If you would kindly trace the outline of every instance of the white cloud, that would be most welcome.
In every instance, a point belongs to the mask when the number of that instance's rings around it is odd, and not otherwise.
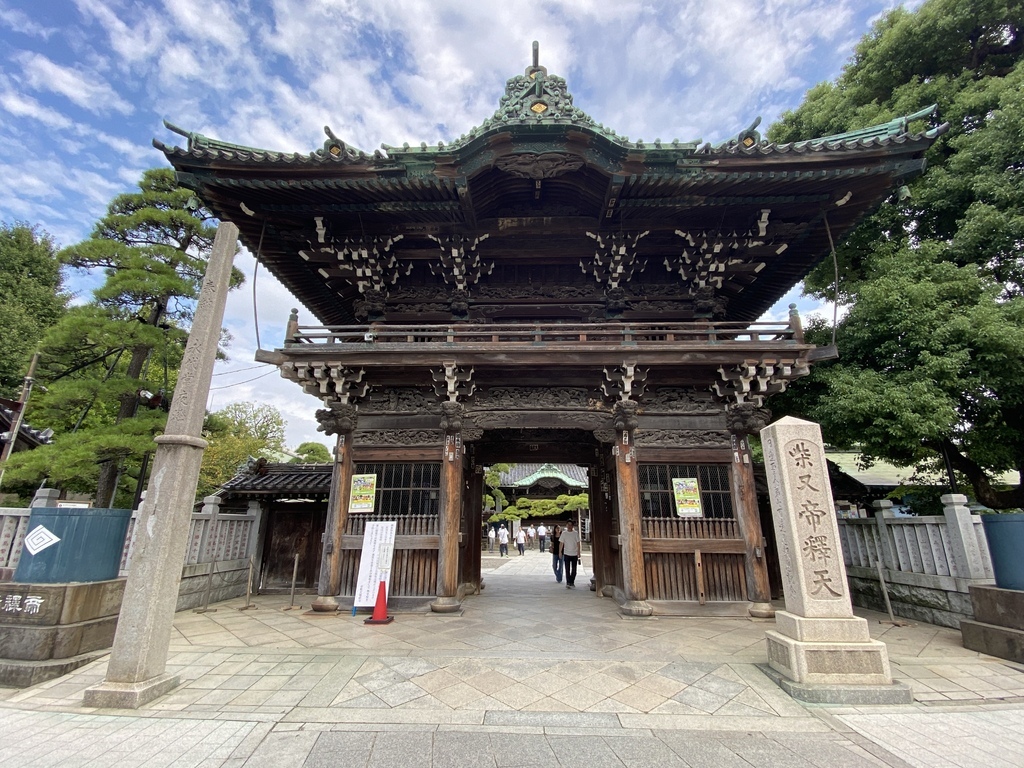
[[[0,7],[0,24],[18,33],[39,38],[46,40],[58,30],[52,27],[46,27],[38,23],[19,10]]]
[[[35,99],[27,95],[8,90],[0,94],[0,106],[15,117],[29,118],[38,121],[51,128],[60,129],[70,128],[74,125],[71,119],[57,111],[41,104]]]
[[[113,111],[129,115],[133,109],[130,103],[120,97],[112,87],[101,79],[97,72],[84,72],[57,64],[41,54],[27,51],[18,53],[14,58],[22,67],[24,78],[29,85],[37,90],[60,94],[78,106],[98,114]]]

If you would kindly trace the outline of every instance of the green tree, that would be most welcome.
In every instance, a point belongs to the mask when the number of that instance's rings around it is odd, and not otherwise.
[[[17,397],[28,367],[29,361],[46,329],[59,319],[65,310],[69,296],[64,292],[60,261],[56,258],[56,249],[50,236],[28,225],[0,223],[0,337],[3,341],[3,353],[0,357],[0,396]]]
[[[503,475],[512,469],[516,464],[498,463],[485,468],[484,477],[484,486],[491,489],[491,494],[485,494],[484,503],[485,509],[495,509],[497,514],[490,519],[494,521],[501,519],[519,519],[517,518],[500,517],[502,511],[508,508],[506,496],[499,486]]]
[[[288,463],[329,463],[333,460],[329,449],[321,443],[313,441],[301,443],[295,450],[297,456]]]
[[[95,488],[97,506],[108,506],[120,489],[119,504],[130,503],[143,454],[154,450],[153,436],[160,433],[167,418],[163,408],[172,389],[215,231],[206,212],[188,190],[177,187],[170,169],[155,169],[144,172],[137,191],[116,196],[88,240],[60,251],[59,259],[72,268],[104,274],[105,279],[89,304],[71,309],[44,337],[38,378],[50,391],[34,400],[29,416],[59,432],[53,445],[12,458],[8,471],[14,481],[37,483],[46,476],[68,490],[85,491]],[[235,271],[232,284],[241,284],[241,272]]]
[[[278,410],[271,405],[237,402],[207,416],[204,425],[204,437],[209,444],[203,456],[197,498],[212,494],[218,488],[233,477],[250,458],[270,458],[282,451],[286,422]]]
[[[934,102],[950,130],[928,153],[930,169],[904,192],[887,201],[837,248],[841,279],[834,287],[831,264],[821,266],[805,281],[808,292],[819,297],[837,296],[851,307],[836,331],[840,360],[819,366],[772,407],[820,420],[827,441],[843,446],[857,445],[866,456],[925,470],[941,465],[944,456],[970,484],[978,501],[998,509],[1024,505],[1021,487],[999,488],[998,475],[1009,470],[1024,470],[1024,266],[1021,256],[1024,230],[1024,7],[1008,0],[930,0],[913,12],[899,8],[885,16],[860,43],[853,58],[836,81],[815,86],[802,105],[769,130],[770,140],[784,142],[847,131],[908,114]]]

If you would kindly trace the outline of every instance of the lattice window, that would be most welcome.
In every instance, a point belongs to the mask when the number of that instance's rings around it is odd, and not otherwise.
[[[371,464],[355,464],[355,474],[375,474],[377,478],[375,511],[373,518],[378,519],[409,515],[438,515],[439,505],[441,469],[440,463],[375,463]]]
[[[701,502],[705,519],[733,519],[734,515],[731,494],[728,465],[721,464],[705,465],[674,465],[642,464],[639,468],[639,476],[642,516],[676,518],[676,513],[671,480],[675,478],[697,478],[701,494]]]

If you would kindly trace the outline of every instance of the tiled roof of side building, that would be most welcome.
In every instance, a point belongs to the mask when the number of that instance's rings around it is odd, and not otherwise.
[[[244,496],[326,496],[330,491],[332,464],[290,464],[266,463],[240,472],[222,486],[218,493],[221,497]]]

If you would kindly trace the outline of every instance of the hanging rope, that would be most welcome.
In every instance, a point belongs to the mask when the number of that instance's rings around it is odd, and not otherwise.
[[[823,211],[823,216],[827,235],[830,246],[831,256],[834,273],[834,294],[833,321],[831,342],[831,346],[835,347],[836,343],[838,305],[839,287],[838,289],[839,274],[836,250],[827,215],[827,211]]]
[[[253,278],[253,305],[254,327],[257,349],[262,349],[260,340],[257,303],[257,279],[260,262],[261,252],[266,226],[266,218],[264,218],[262,223],[261,232],[255,257],[255,264]]]

